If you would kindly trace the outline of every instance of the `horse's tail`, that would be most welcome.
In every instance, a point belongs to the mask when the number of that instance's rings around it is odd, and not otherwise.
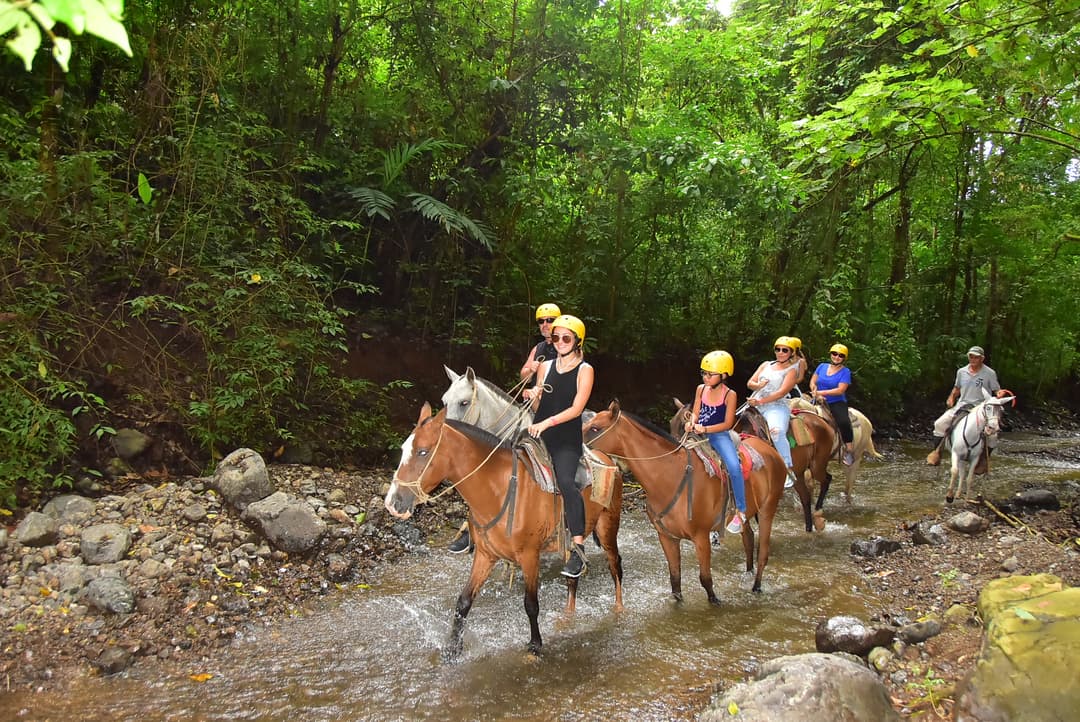
[[[868,447],[864,453],[869,455],[876,460],[880,460],[885,458],[882,454],[877,451],[874,443],[872,433],[868,436]]]

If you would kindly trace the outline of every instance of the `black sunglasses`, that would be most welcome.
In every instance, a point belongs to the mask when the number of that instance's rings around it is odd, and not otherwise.
[[[712,372],[704,370],[701,370],[701,374],[702,378],[715,375],[720,375],[716,372]]]
[[[553,317],[549,317],[551,318],[542,318],[538,319],[538,323],[541,324],[549,324],[553,323],[556,319]]]
[[[780,347],[775,347],[773,352],[792,353],[792,350],[788,348]]]
[[[833,356],[843,359],[847,357],[843,354],[838,352],[830,352],[830,355]]]

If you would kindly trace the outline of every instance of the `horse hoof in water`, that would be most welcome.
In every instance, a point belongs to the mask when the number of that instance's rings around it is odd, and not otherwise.
[[[454,663],[459,661],[463,650],[463,645],[460,643],[452,643],[443,648],[441,655],[442,663]]]
[[[814,512],[812,519],[815,530],[819,532],[824,530],[826,523],[826,521],[823,513],[819,510]]]
[[[954,501],[954,497],[948,494],[945,498],[946,503],[951,505]]]
[[[528,646],[527,651],[526,660],[532,662],[539,661],[542,655],[542,646],[538,644],[535,645],[530,643]]]

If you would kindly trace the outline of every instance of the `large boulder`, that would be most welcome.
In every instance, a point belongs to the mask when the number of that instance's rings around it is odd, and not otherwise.
[[[957,722],[1008,722],[1014,720],[1029,722],[1056,722],[1076,719],[1080,704],[1080,587],[1067,587],[1056,575],[1041,574],[1032,576],[1014,576],[990,581],[980,593],[978,606],[986,631],[980,658],[972,672],[958,687],[954,717]]]
[[[892,722],[900,719],[890,702],[885,686],[876,674],[860,663],[841,655],[811,653],[772,659],[760,666],[753,681],[738,684],[716,697],[707,709],[697,717],[700,722],[723,722],[734,719],[749,722],[804,722],[808,720],[828,720],[832,722]]]
[[[287,495],[283,492],[277,492],[262,500],[248,505],[242,515],[242,519],[250,524],[262,534],[275,548],[292,553],[305,553],[315,546],[327,530],[327,525],[306,502]]]
[[[264,499],[275,491],[263,459],[257,452],[245,447],[234,451],[219,462],[210,483],[222,496],[229,505],[240,511],[244,511],[249,504]]]

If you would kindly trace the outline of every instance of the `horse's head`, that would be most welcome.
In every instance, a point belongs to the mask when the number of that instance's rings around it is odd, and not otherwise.
[[[588,447],[603,451],[602,444],[597,447],[597,442],[601,441],[602,437],[615,425],[621,413],[619,402],[614,399],[607,409],[596,413],[587,421],[583,420],[583,437]]]
[[[676,411],[669,421],[670,432],[673,437],[677,438],[681,438],[685,430],[685,424],[691,420],[692,410],[692,405],[681,402],[677,397],[673,397],[672,400]]]
[[[425,500],[428,493],[442,481],[441,475],[429,469],[442,436],[446,413],[445,409],[433,417],[431,405],[424,403],[414,430],[402,445],[402,457],[384,501],[384,505],[388,512],[396,517],[405,519],[410,517],[417,502]]]
[[[1005,405],[1014,401],[1015,397],[990,398],[981,404],[983,417],[985,421],[984,435],[996,435],[1000,430]]]
[[[476,409],[477,395],[476,374],[470,366],[464,374],[458,374],[448,367],[443,366],[451,383],[440,399],[447,413],[447,418],[465,421],[469,423],[476,423],[479,413]]]

